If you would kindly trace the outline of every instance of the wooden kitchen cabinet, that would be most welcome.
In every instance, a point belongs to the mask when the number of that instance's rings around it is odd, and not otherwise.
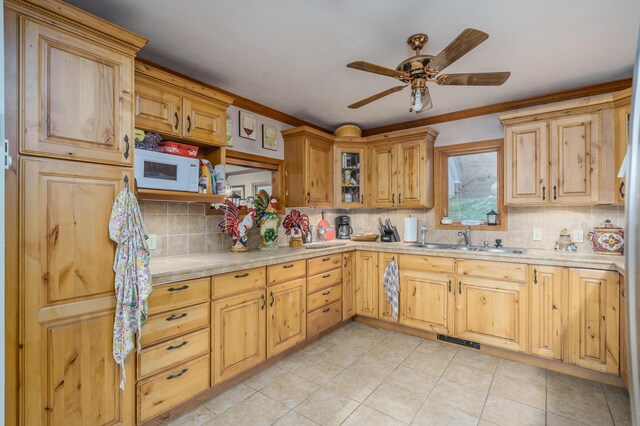
[[[356,252],[354,251],[343,253],[342,278],[342,300],[343,304],[342,309],[343,317],[343,321],[355,316],[356,312],[356,293],[355,289],[356,283]]]
[[[389,303],[384,285],[384,273],[389,263],[393,260],[398,261],[398,255],[394,253],[380,252],[378,255],[378,265],[379,269],[378,278],[378,318],[385,321],[392,322],[397,322],[397,319],[393,317],[391,304]]]
[[[630,118],[631,108],[630,104],[631,98],[631,89],[629,89],[613,94],[614,104],[614,155],[615,163],[613,172],[614,172],[616,182],[615,189],[615,202],[618,204],[624,204],[624,199],[626,190],[625,185],[625,178],[618,177],[618,173],[621,167],[626,154],[630,130]]]
[[[409,270],[400,270],[400,314],[399,323],[407,326],[440,334],[453,335],[454,331],[455,304],[454,277],[449,275]]]
[[[378,253],[367,251],[356,251],[356,314],[372,318],[378,318],[378,306],[379,300],[378,292],[379,288],[378,277]]]
[[[263,362],[266,358],[266,298],[264,290],[257,290],[219,300],[212,303],[213,332],[213,358],[214,383],[216,384],[224,381]]]
[[[285,171],[286,205],[290,207],[332,207],[334,199],[333,144],[332,136],[309,127],[303,126],[282,132],[285,146]]]
[[[614,375],[618,375],[619,371],[620,335],[620,294],[618,276],[616,272],[585,269],[571,269],[569,283],[569,338],[570,362],[579,366]]]
[[[119,49],[70,32],[63,31],[26,16],[22,22],[21,52],[24,54],[20,68],[22,85],[22,110],[23,135],[20,139],[20,153],[25,154],[54,157],[102,163],[129,165],[133,164],[133,81],[134,53],[126,54]],[[136,37],[135,43],[145,44]]]
[[[267,322],[266,326],[267,358],[274,356],[298,344],[306,339],[306,280],[302,278],[271,286],[268,290]]]
[[[625,387],[629,390],[629,358],[628,335],[627,337],[628,329],[628,324],[629,318],[627,302],[627,289],[625,275],[619,275],[620,285],[620,360],[620,376]]]
[[[520,352],[527,352],[527,326],[528,322],[527,311],[527,287],[526,283],[503,281],[492,279],[470,278],[457,276],[456,313],[456,336],[480,343]]]
[[[600,97],[512,113],[500,116],[505,132],[505,204],[510,205],[540,205],[559,204],[563,205],[608,204],[614,202],[614,135],[613,96],[607,95]]]
[[[363,142],[339,142],[334,145],[334,180],[336,189],[335,196],[335,207],[340,208],[356,208],[366,206],[368,202],[367,185],[367,149],[363,139]]]
[[[181,137],[182,111],[181,98],[178,93],[170,91],[166,86],[158,85],[138,79],[135,85],[135,127],[171,136]]]
[[[504,194],[506,203],[510,205],[526,204],[524,205],[547,204],[550,192],[549,183],[549,165],[548,122],[535,122],[505,126],[505,187]]]
[[[564,358],[563,348],[565,340],[565,334],[564,329],[568,319],[568,281],[565,277],[565,268],[540,265],[531,265],[529,277],[530,299],[530,350],[532,354],[548,358],[560,360]]]
[[[218,106],[206,101],[191,97],[182,97],[182,104],[183,105],[182,112],[183,119],[182,126],[182,137],[191,140],[210,145],[226,146],[226,107]]]
[[[438,133],[429,128],[425,129],[412,130],[385,135],[370,137],[368,142],[372,143],[369,156],[370,160],[369,207],[385,208],[394,207],[433,207],[433,145]]]

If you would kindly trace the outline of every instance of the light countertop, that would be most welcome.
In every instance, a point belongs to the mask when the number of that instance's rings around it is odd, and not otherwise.
[[[150,267],[154,285],[196,278],[286,262],[354,250],[364,250],[433,256],[532,264],[611,270],[624,273],[624,256],[602,255],[587,253],[559,253],[552,250],[527,249],[524,254],[510,254],[462,251],[443,249],[430,249],[410,247],[408,243],[352,242],[337,241],[326,243],[332,245],[326,248],[313,249],[281,247],[277,250],[267,251],[251,250],[243,253],[221,252],[152,258]]]

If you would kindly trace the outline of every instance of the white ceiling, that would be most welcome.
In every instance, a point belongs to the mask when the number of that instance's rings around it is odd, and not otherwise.
[[[69,0],[70,3],[149,38],[149,44],[139,53],[142,57],[237,94],[327,128],[334,128],[341,123],[354,122],[365,128],[499,102],[517,99],[631,76],[640,19],[640,0],[461,0],[457,1],[405,0],[317,0],[313,1],[285,0],[268,1],[260,0],[101,0]],[[397,84],[393,79],[349,69],[344,66],[353,60],[364,60],[393,68],[412,53],[404,42],[412,33],[425,32],[431,37],[425,53],[435,55],[468,26],[488,32],[490,38],[444,72],[512,71],[510,79],[501,87],[431,87],[434,108],[417,116],[409,113],[409,94],[407,89],[357,110],[348,110],[347,105]]]

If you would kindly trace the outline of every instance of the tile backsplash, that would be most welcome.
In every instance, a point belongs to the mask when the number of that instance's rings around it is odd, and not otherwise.
[[[503,245],[513,247],[552,249],[563,227],[571,231],[581,229],[584,233],[584,242],[576,243],[579,252],[591,252],[591,245],[587,238],[588,232],[608,218],[619,226],[624,226],[624,207],[611,205],[571,207],[560,206],[538,207],[511,207],[509,211],[507,231],[472,231],[472,241],[475,245],[482,240],[488,240],[492,246],[495,239],[502,239]],[[200,204],[153,202],[140,202],[140,206],[148,233],[157,235],[157,248],[150,253],[154,257],[229,251],[232,240],[217,227],[221,219],[220,215],[205,215],[205,206]],[[423,223],[428,224],[427,242],[463,243],[463,238],[457,236],[457,230],[435,230],[434,221],[433,209],[325,209],[327,221],[334,225],[336,215],[345,214],[351,216],[354,233],[378,232],[378,217],[388,218],[397,226],[401,237],[403,236],[403,219],[410,215],[418,219],[418,230]],[[309,215],[311,224],[316,225],[320,220],[323,209],[315,208],[298,209]],[[248,249],[255,249],[260,241],[259,228],[252,228],[249,233]],[[279,245],[287,245],[287,238],[280,226],[278,237]],[[539,241],[532,241],[532,232],[534,228],[540,229],[543,238]]]

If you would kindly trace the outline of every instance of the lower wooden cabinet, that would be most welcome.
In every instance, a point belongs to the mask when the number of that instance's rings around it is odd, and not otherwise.
[[[565,277],[565,269],[561,267],[534,265],[530,267],[530,280],[529,284],[530,292],[530,353],[552,359],[562,360],[564,356],[563,350],[564,336],[564,327],[567,323],[568,315],[568,283]]]
[[[203,355],[208,355],[210,351],[210,329],[206,328],[195,332],[183,335],[173,339],[144,349],[137,354],[137,373],[139,379],[142,379],[178,364]]]
[[[271,357],[292,347],[306,339],[306,280],[302,278],[272,286],[267,289],[268,298],[266,332],[267,352],[267,357]]]
[[[343,303],[342,308],[343,320],[353,317],[356,313],[355,291],[356,269],[356,251],[343,253],[342,278],[342,297]]]
[[[404,325],[441,334],[453,335],[454,331],[455,301],[455,294],[453,288],[453,277],[449,275],[414,271],[400,271],[400,315],[399,322]]]
[[[384,285],[384,273],[389,263],[393,260],[397,261],[397,254],[381,252],[378,255],[378,268],[378,318],[385,321],[392,322],[397,322],[397,319],[393,318],[391,303],[389,303]]]
[[[314,337],[342,321],[342,306],[340,301],[337,301],[314,311],[308,314],[307,323],[307,337],[310,338]]]
[[[258,290],[212,302],[213,334],[213,358],[214,383],[216,384],[228,379],[259,364],[266,359],[266,299],[264,290]]]
[[[579,366],[606,373],[617,375],[619,371],[620,320],[619,309],[620,298],[618,276],[617,272],[583,269],[570,269],[569,296],[570,307],[569,330],[570,362]]]
[[[456,335],[461,338],[470,340],[480,343],[522,352],[527,352],[527,326],[528,322],[527,303],[527,284],[514,282],[472,278],[457,277]]]
[[[627,291],[625,277],[621,275],[620,278],[620,376],[626,388],[629,389],[629,358],[628,349],[627,330],[627,326],[629,319],[627,303]]]
[[[367,251],[357,251],[356,254],[356,314],[372,318],[378,318],[378,290],[379,286],[378,281],[378,253]]]

